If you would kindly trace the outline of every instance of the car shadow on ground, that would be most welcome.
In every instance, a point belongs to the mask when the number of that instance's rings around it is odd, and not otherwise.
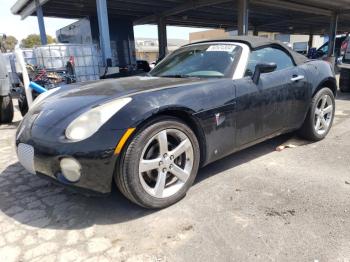
[[[290,139],[293,138],[293,134],[285,134],[258,144],[238,152],[230,155],[226,157],[208,165],[202,168],[197,176],[195,183],[199,183],[219,173],[224,171],[235,167],[248,162],[275,151],[277,147],[283,144]]]
[[[19,222],[20,224],[36,228],[47,228],[64,230],[75,229],[83,229],[95,225],[104,225],[121,223],[143,217],[158,211],[152,210],[147,210],[132,203],[128,200],[115,188],[109,196],[105,197],[87,197],[71,191],[34,175],[28,174],[18,162],[10,165],[0,174],[0,211],[7,215],[9,219]],[[199,183],[225,170],[234,168],[253,159],[257,158],[274,151],[278,145],[290,139],[291,135],[287,134],[267,141],[229,156],[200,169],[195,183]]]
[[[9,166],[0,174],[0,211],[12,219],[22,224],[37,228],[68,229],[81,229],[89,227],[95,224],[115,224],[139,218],[151,213],[152,211],[141,208],[125,199],[118,190],[114,189],[111,194],[105,197],[90,197],[76,193],[59,185],[54,184],[37,176],[30,174],[24,170],[20,163],[18,162]]]

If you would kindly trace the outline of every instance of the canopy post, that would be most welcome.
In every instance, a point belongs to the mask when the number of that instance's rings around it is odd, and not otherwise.
[[[163,59],[166,56],[167,52],[167,36],[166,21],[164,17],[159,17],[157,22],[158,30],[158,35],[159,53],[159,59]]]
[[[248,33],[248,12],[249,14],[248,5],[248,0],[238,0],[238,19],[237,23],[238,31],[238,35],[247,35]]]
[[[43,12],[42,7],[39,2],[38,0],[35,0],[36,10],[37,17],[39,29],[41,42],[42,45],[47,45],[47,39],[45,27]]]
[[[334,56],[335,48],[336,36],[337,32],[338,14],[334,12],[331,18],[330,31],[328,45],[328,57],[330,57]]]
[[[108,16],[107,5],[106,0],[96,0],[97,9],[98,23],[99,28],[100,42],[102,53],[103,58],[105,65],[106,66],[110,67],[112,62],[111,58],[112,56],[111,51],[110,38],[109,27]]]

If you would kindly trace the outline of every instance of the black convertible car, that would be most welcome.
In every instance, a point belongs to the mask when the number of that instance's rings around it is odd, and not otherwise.
[[[16,138],[18,159],[29,172],[78,189],[87,190],[91,193],[110,193],[113,179],[122,193],[133,202],[148,208],[161,208],[171,205],[182,198],[195,180],[198,168],[232,153],[278,135],[296,130],[305,138],[316,141],[324,138],[330,130],[334,116],[337,85],[331,65],[323,61],[310,61],[277,42],[255,37],[237,37],[229,39],[203,42],[187,45],[170,54],[146,76],[141,76],[90,82],[67,88],[57,88],[39,96],[19,126]]]

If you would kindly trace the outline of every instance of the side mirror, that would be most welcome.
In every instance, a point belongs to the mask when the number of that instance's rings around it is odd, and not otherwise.
[[[274,71],[277,67],[278,66],[274,63],[260,63],[255,66],[255,70],[253,75],[252,78],[254,83],[257,84],[258,84],[260,77],[261,74],[264,73],[269,73]]]

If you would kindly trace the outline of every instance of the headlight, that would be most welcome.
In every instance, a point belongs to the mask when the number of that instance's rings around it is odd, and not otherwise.
[[[86,112],[82,114],[70,123],[65,132],[68,139],[78,141],[83,140],[91,136],[105,123],[116,113],[122,108],[129,103],[133,99],[129,98],[122,98],[114,101],[103,104],[97,107],[93,108]]]
[[[47,91],[39,95],[33,102],[30,107],[30,109],[34,108],[37,105],[43,100],[50,95],[56,92],[61,88],[59,87],[55,88],[54,88]]]

